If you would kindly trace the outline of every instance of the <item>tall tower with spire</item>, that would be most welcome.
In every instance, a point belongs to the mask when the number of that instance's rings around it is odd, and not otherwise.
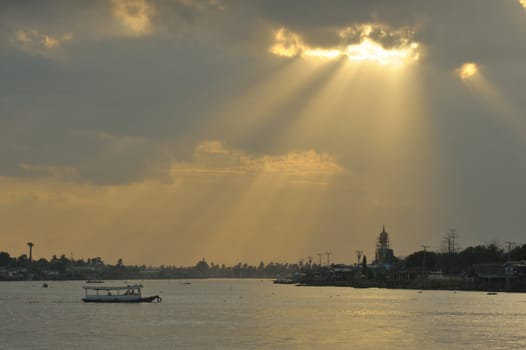
[[[32,242],[28,242],[27,245],[29,248],[29,261],[31,264],[32,260],[32,249],[34,245]]]
[[[393,251],[390,246],[389,236],[385,229],[385,225],[383,225],[382,232],[381,231],[377,240],[376,248],[375,253],[375,262],[373,263],[380,264],[387,264],[392,263],[394,255]]]

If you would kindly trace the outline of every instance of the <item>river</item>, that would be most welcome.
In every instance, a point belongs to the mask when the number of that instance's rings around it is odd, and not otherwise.
[[[271,280],[210,279],[206,280],[144,280],[144,295],[161,295],[164,301],[159,304],[94,304],[81,302],[83,281],[49,282],[49,288],[42,288],[42,282],[0,282],[0,348],[7,349],[324,349],[526,349],[526,294],[500,293],[492,296],[482,292],[394,290],[373,288],[357,289],[346,287],[298,287],[291,285],[273,285]],[[122,281],[108,282],[104,285],[122,284]]]

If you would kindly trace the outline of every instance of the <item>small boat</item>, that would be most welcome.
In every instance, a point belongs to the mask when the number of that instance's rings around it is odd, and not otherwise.
[[[294,284],[297,282],[290,277],[285,278],[281,278],[277,277],[273,282],[275,284]]]
[[[133,285],[119,286],[82,286],[85,291],[85,296],[81,301],[87,302],[110,303],[131,303],[154,302],[160,302],[162,301],[161,297],[157,295],[153,296],[143,297],[141,291],[143,287],[141,284],[131,284]]]
[[[48,286],[48,284],[44,282],[42,285],[43,288],[47,288]]]

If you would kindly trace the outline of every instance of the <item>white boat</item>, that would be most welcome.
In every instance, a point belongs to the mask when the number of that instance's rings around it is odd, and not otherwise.
[[[143,297],[141,291],[143,287],[141,284],[131,284],[133,285],[119,286],[82,286],[85,291],[85,297],[81,300],[85,302],[112,303],[130,303],[153,302],[161,302],[162,300],[160,296],[156,295],[155,296]]]

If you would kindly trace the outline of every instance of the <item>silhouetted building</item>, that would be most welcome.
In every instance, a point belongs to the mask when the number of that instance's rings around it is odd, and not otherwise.
[[[376,246],[375,255],[375,259],[374,264],[389,264],[393,262],[394,253],[390,246],[389,236],[385,229],[384,225],[382,231],[379,235]]]

